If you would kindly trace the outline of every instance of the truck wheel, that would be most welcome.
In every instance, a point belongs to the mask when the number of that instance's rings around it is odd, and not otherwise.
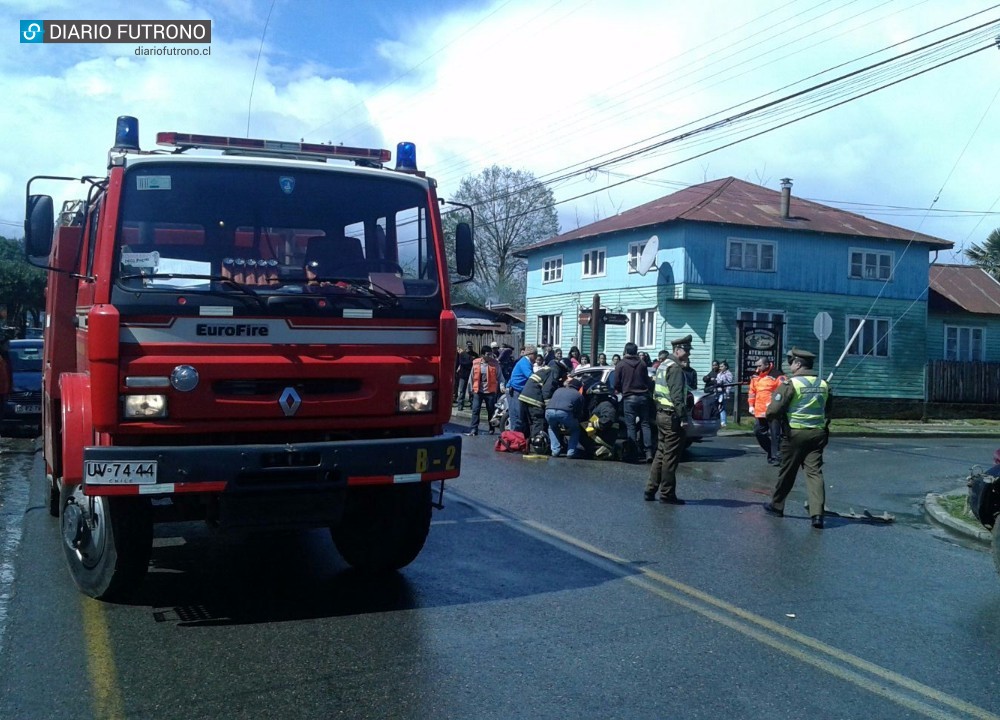
[[[1000,517],[997,517],[994,521],[992,540],[992,553],[995,566],[998,573],[1000,573]]]
[[[58,517],[60,510],[60,493],[55,479],[52,479],[49,488],[49,497],[48,508],[49,514],[53,517]]]
[[[422,549],[428,533],[431,519],[431,488],[429,482],[404,485],[350,489],[347,495],[347,502],[341,524],[330,530],[335,544],[345,561],[353,567],[368,572],[379,572],[399,569],[413,561]]]
[[[152,545],[152,511],[148,498],[100,497],[85,497],[79,484],[72,487],[63,486],[60,493],[61,525],[64,550],[71,574],[79,589],[85,594],[98,599],[112,599],[125,595],[141,581],[147,571]]]

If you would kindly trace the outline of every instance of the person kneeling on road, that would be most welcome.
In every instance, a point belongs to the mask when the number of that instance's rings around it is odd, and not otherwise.
[[[585,388],[585,396],[587,403],[587,419],[580,437],[581,446],[589,456],[595,459],[614,459],[616,442],[619,434],[618,407],[614,393],[608,385],[602,382],[596,382]]]
[[[545,418],[547,422],[552,456],[556,457],[564,455],[569,458],[582,457],[583,452],[579,445],[579,438],[586,408],[584,398],[580,392],[581,382],[574,378],[568,378],[563,386],[556,390],[546,405]],[[563,430],[568,436],[567,441],[568,449],[563,452],[561,434]]]

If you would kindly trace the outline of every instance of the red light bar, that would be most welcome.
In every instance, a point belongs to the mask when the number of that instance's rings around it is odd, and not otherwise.
[[[391,151],[384,149],[371,149],[309,143],[292,142],[171,132],[159,132],[155,142],[160,146],[173,147],[183,150],[195,148],[225,150],[255,150],[269,154],[298,156],[307,155],[325,159],[329,158],[367,161],[381,164],[388,163],[391,158]]]

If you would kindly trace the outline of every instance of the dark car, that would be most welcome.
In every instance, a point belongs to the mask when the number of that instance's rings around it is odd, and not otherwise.
[[[16,426],[22,427],[29,426],[37,430],[41,423],[42,340],[11,340],[6,354],[11,374],[11,393],[5,398],[0,419],[5,428]]]

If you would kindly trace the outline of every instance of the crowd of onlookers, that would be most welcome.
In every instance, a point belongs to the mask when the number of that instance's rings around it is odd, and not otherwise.
[[[646,352],[640,352],[634,343],[626,343],[623,356],[613,354],[609,363],[606,353],[598,353],[596,364],[574,345],[565,356],[561,347],[527,345],[517,357],[512,346],[495,341],[476,350],[472,342],[457,351],[454,404],[457,409],[471,408],[472,416],[467,435],[479,435],[482,411],[486,408],[486,428],[489,433],[505,429],[490,421],[505,410],[510,429],[522,433],[535,450],[574,458],[584,453],[606,457],[632,455],[637,460],[651,462],[655,451],[653,377],[657,368],[669,355],[668,350],[661,350],[655,360]],[[710,371],[699,382],[697,373],[685,359],[682,363],[687,386],[692,390],[700,386],[718,402],[721,425],[726,425],[734,378],[726,360],[714,361]],[[571,375],[575,370],[591,367],[613,367],[606,382],[596,382],[596,376],[589,378],[587,385]],[[623,416],[626,432],[619,433],[618,417]],[[624,448],[615,444],[621,440],[629,441]]]

